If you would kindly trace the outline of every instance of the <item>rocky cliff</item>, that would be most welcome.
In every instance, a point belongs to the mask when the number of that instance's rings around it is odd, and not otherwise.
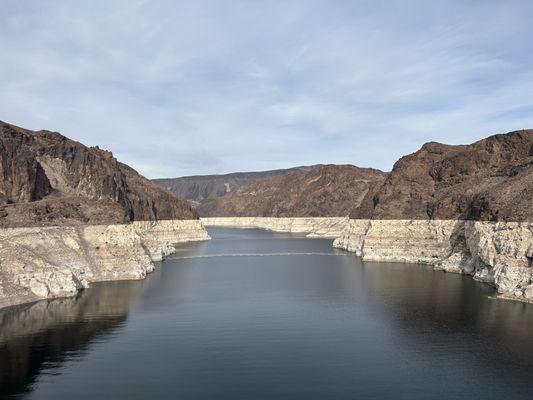
[[[334,241],[334,246],[354,252],[367,261],[423,263],[433,265],[436,269],[470,275],[476,279],[490,284],[496,287],[500,296],[521,301],[533,302],[533,222],[504,222],[445,220],[434,221],[412,220],[350,220],[343,234]]]
[[[506,221],[533,221],[533,130],[524,130],[489,137],[469,145],[447,145],[433,142],[427,143],[418,151],[402,158],[396,163],[381,187],[374,194],[370,193],[366,196],[359,208],[352,213],[352,218],[395,219],[456,219]]]
[[[227,174],[213,175],[202,175],[173,178],[154,179],[152,182],[170,191],[181,198],[186,199],[191,205],[196,206],[208,202],[225,195],[236,189],[246,185],[254,181],[284,174],[298,170],[307,170],[312,167],[302,166],[293,168],[252,172],[239,172]]]
[[[427,263],[443,270],[467,274],[495,286],[503,297],[533,302],[533,130],[493,136],[470,145],[456,146],[428,143],[417,152],[400,159],[389,173],[347,165],[322,165],[290,172],[249,183],[199,207],[200,213],[217,217],[204,219],[205,224],[217,226],[256,227],[286,232],[306,233],[311,236],[335,238],[335,246],[354,252],[369,261],[395,261]],[[0,307],[35,299],[68,296],[95,281],[118,279],[140,279],[152,270],[156,261],[173,252],[176,242],[209,239],[199,220],[175,221],[196,218],[196,213],[183,201],[153,184],[103,150],[83,146],[56,133],[46,131],[32,132],[0,122],[0,227],[10,227],[0,230]]]
[[[211,217],[237,216],[244,217],[261,216],[284,217],[336,217],[347,216],[359,206],[365,196],[384,181],[385,173],[374,169],[360,168],[350,165],[322,165],[313,167],[308,170],[300,170],[253,182],[209,203],[204,204],[197,208],[200,216]]]
[[[55,132],[43,131],[32,132],[0,121],[0,226],[56,225],[60,224],[93,223],[120,223],[137,220],[194,219],[198,216],[187,203],[176,197],[169,192],[155,185],[132,169],[116,160],[112,153],[95,147],[89,148]]]

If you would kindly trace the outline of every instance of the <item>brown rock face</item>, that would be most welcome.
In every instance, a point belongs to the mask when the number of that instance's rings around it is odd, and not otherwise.
[[[359,213],[354,213],[359,217],[369,216],[375,219],[458,219],[525,221],[533,221],[533,130],[524,130],[489,137],[469,145],[454,146],[431,142],[424,145],[420,150],[397,161],[384,183],[373,195],[369,194],[364,200]]]
[[[74,223],[113,223],[137,220],[182,219],[197,218],[197,214],[183,201],[164,189],[158,187],[129,167],[117,161],[110,152],[102,150],[97,147],[90,148],[54,132],[44,131],[33,132],[0,121],[0,223],[4,226],[39,224]]]
[[[380,185],[385,177],[385,173],[377,170],[360,168],[349,165],[323,165],[304,170],[298,170],[281,175],[255,181],[243,187],[237,189],[220,198],[205,203],[198,207],[198,211],[201,216],[259,216],[292,217],[347,216],[359,205],[369,190]]]
[[[343,216],[349,214],[351,218],[396,219],[459,219],[515,221],[533,221],[533,129],[492,136],[469,145],[447,145],[434,142],[426,143],[419,151],[401,158],[389,174],[374,170],[362,169],[352,166],[317,166],[305,171],[296,171],[253,182],[219,198],[203,204],[197,209],[202,216],[273,216],[277,217],[318,216]]]

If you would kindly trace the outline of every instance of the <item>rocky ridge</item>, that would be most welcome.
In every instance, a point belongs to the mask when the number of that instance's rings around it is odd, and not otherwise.
[[[307,170],[313,167],[302,166],[293,168],[251,172],[240,172],[216,175],[200,175],[175,178],[164,178],[151,180],[156,184],[170,191],[181,198],[185,199],[192,205],[196,207],[204,203],[210,202],[254,181],[280,175],[298,170]]]
[[[394,219],[453,219],[503,221],[533,221],[533,130],[523,130],[488,137],[469,145],[449,145],[433,142],[427,143],[419,150],[398,160],[382,185],[373,194],[369,193],[358,208],[351,214],[351,218]]]
[[[204,206],[204,213],[218,215],[245,215],[250,218],[205,218],[204,223],[215,226],[256,227],[286,232],[306,233],[310,236],[336,238],[334,245],[356,253],[368,261],[397,261],[432,264],[436,269],[467,274],[495,286],[502,297],[533,302],[532,194],[533,190],[533,131],[518,131],[503,135],[496,135],[470,145],[456,146],[428,143],[417,152],[398,160],[391,173],[351,166],[322,165],[252,182]],[[46,131],[32,132],[0,122],[0,225],[9,229],[0,229],[0,307],[23,302],[71,295],[95,281],[142,278],[154,268],[154,262],[175,251],[175,244],[184,241],[209,239],[199,220],[175,221],[196,218],[196,213],[186,204],[164,189],[158,188],[103,150],[83,146],[56,133]]]
[[[0,307],[48,298],[71,296],[95,281],[140,279],[153,270],[155,263],[175,251],[175,245],[179,242],[210,239],[193,209],[184,201],[154,184],[126,165],[119,162],[110,152],[94,147],[89,148],[58,133],[47,131],[29,131],[0,121]]]
[[[523,130],[488,137],[469,145],[449,145],[433,142],[427,143],[419,150],[398,160],[390,173],[350,166],[327,165],[314,167],[306,171],[295,171],[270,178],[257,180],[197,208],[202,217],[248,217],[252,216],[299,217],[349,216],[355,219],[420,219],[424,220],[453,219],[499,221],[533,221],[533,130]]]

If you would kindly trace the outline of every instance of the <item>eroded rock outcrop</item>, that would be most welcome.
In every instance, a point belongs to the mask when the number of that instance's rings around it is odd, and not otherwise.
[[[533,130],[523,130],[488,137],[469,145],[449,145],[433,142],[427,143],[419,150],[398,160],[380,188],[366,196],[360,207],[351,214],[352,218],[393,219],[455,219],[505,221],[533,221]]]
[[[165,178],[151,180],[156,184],[170,191],[179,197],[184,199],[194,206],[198,206],[210,202],[254,181],[284,174],[299,170],[305,171],[314,167],[312,166],[301,166],[292,168],[262,171],[244,172],[238,172],[226,174],[212,175],[204,175],[188,176],[176,178]]]
[[[180,242],[209,239],[208,235],[193,209],[184,201],[154,184],[126,165],[116,160],[112,153],[95,147],[88,148],[55,132],[43,131],[33,132],[0,121],[0,307],[39,299],[69,296],[97,281],[140,279],[153,270],[154,262],[175,251],[175,245]]]
[[[452,242],[452,253],[436,264],[436,268],[473,275],[475,279],[492,284],[497,288],[500,295],[504,297],[527,300],[533,303],[533,267],[532,263],[533,235],[533,223],[527,222],[522,223],[500,222],[495,223],[487,222],[460,221],[456,225],[455,232],[456,236]]]
[[[533,221],[533,130],[523,130],[491,136],[468,145],[450,145],[434,142],[425,143],[417,152],[403,157],[395,163],[393,170],[389,173],[347,165],[323,165],[254,181],[213,200],[204,203],[197,209],[202,217],[248,217],[252,216],[275,217],[306,217],[349,216],[354,219],[398,219],[447,220],[452,219],[502,221]]]

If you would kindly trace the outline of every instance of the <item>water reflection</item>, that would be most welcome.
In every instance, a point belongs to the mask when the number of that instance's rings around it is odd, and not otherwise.
[[[44,372],[53,374],[67,359],[78,358],[82,356],[93,342],[117,331],[126,321],[130,304],[142,294],[143,285],[139,282],[110,282],[96,285],[89,290],[81,292],[77,297],[46,301],[12,307],[0,311],[0,395],[15,395],[29,391],[38,375]]]
[[[466,345],[462,351],[467,351],[483,358],[489,368],[502,368],[509,364],[518,369],[523,368],[522,372],[531,376],[533,364],[533,306],[518,302],[495,299],[496,291],[491,286],[477,282],[470,278],[456,274],[433,270],[428,266],[387,263],[378,263],[364,262],[360,271],[365,277],[368,295],[373,305],[386,313],[394,324],[395,334],[408,339],[421,350],[424,343],[433,344],[429,347],[432,352],[439,341],[450,348],[450,341],[457,341],[457,346]]]
[[[91,398],[163,398],[226,399],[273,398],[280,399],[345,398],[441,399],[456,398],[529,398],[533,384],[533,306],[490,299],[495,290],[468,277],[433,271],[426,266],[390,263],[364,263],[353,255],[331,248],[331,241],[303,239],[294,236],[254,230],[244,231],[222,229],[211,231],[214,241],[184,245],[145,281],[101,283],[75,297],[0,310],[0,397],[9,394],[27,398]],[[248,256],[213,256],[228,253]]]

